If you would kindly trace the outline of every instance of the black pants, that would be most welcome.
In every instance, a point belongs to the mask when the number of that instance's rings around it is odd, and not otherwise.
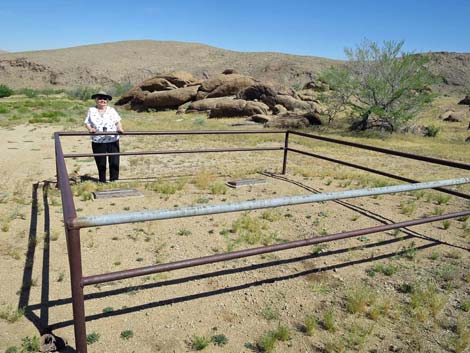
[[[95,160],[98,169],[100,182],[106,182],[106,168],[107,170],[106,161],[107,157],[109,161],[110,181],[114,181],[119,179],[119,168],[120,156],[94,156]],[[93,153],[116,153],[120,152],[119,143],[119,139],[118,141],[107,143],[96,143],[92,142],[92,147]]]

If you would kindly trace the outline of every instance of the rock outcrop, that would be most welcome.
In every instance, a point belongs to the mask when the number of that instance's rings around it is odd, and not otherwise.
[[[288,125],[298,127],[321,124],[321,108],[313,93],[308,90],[299,94],[289,88],[266,82],[261,82],[249,76],[237,73],[233,70],[227,69],[222,74],[218,74],[203,80],[195,80],[191,74],[183,72],[175,72],[167,74],[161,74],[145,80],[124,94],[115,104],[138,111],[174,109],[178,109],[178,114],[200,112],[206,112],[209,118],[234,117],[255,117],[252,121],[283,127]]]

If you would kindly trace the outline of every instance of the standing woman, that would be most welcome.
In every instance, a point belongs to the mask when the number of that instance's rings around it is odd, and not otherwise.
[[[93,153],[119,153],[119,135],[96,135],[97,132],[111,132],[124,133],[121,123],[121,118],[115,109],[108,106],[108,102],[113,98],[104,91],[100,91],[90,97],[96,101],[96,106],[89,108],[85,121],[86,127],[91,134],[92,144]],[[119,176],[119,164],[120,158],[118,154],[117,156],[108,156],[109,161],[110,181],[118,180]],[[98,169],[100,182],[106,183],[106,156],[95,156],[95,161]]]

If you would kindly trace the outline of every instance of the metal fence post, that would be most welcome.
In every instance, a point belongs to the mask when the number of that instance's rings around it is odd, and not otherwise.
[[[72,229],[67,226],[67,244],[70,268],[73,312],[74,325],[75,343],[77,353],[87,353],[85,316],[84,303],[84,297],[82,281],[81,249],[80,246],[80,229]]]
[[[285,135],[284,152],[283,162],[282,173],[284,176],[286,173],[287,157],[288,149],[289,135],[289,131],[286,131]]]

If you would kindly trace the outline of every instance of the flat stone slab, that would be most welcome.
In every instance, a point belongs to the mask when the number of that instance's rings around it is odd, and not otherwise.
[[[145,196],[139,191],[134,189],[116,189],[118,190],[113,190],[99,191],[93,192],[93,195],[95,199],[119,198],[128,197],[141,197]]]
[[[260,184],[264,184],[266,183],[266,179],[241,179],[243,180],[239,180],[229,181],[225,184],[230,187],[235,188]]]

